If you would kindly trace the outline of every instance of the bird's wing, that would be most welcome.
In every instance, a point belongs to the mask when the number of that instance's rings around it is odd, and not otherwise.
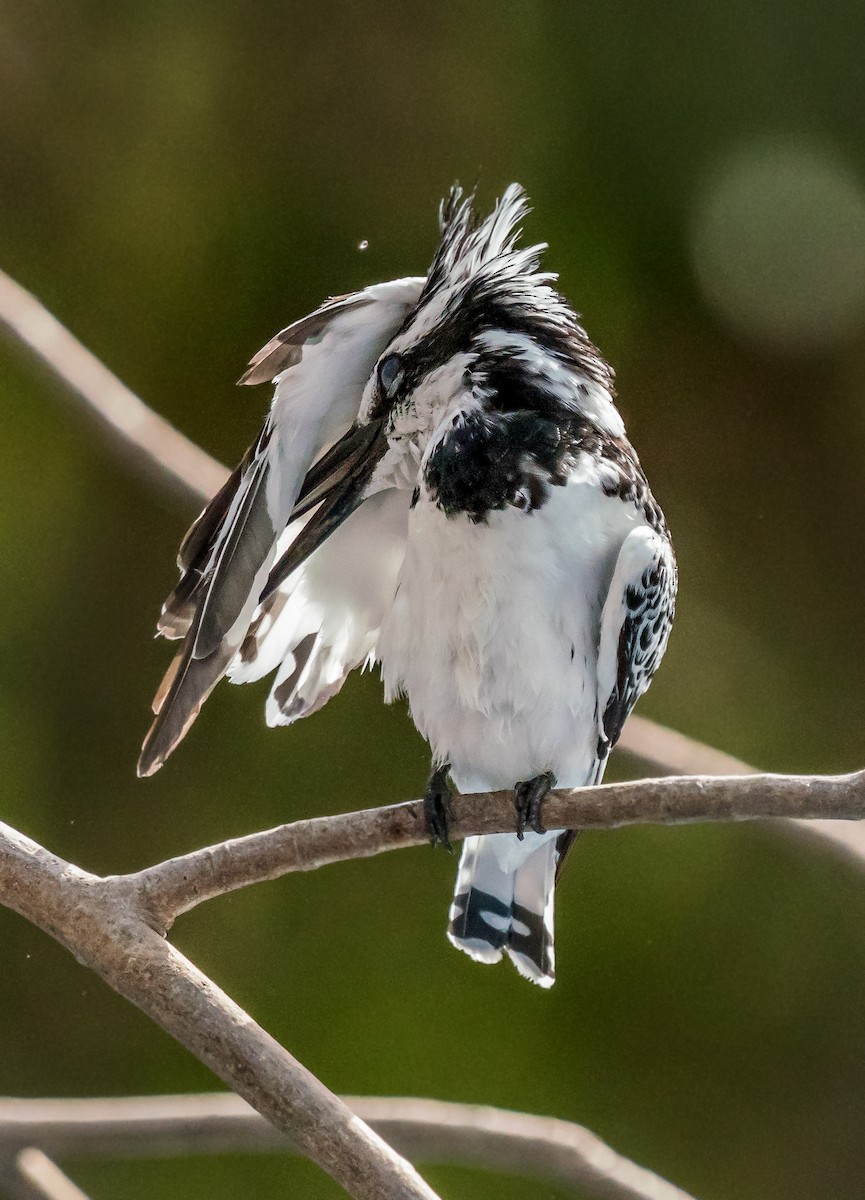
[[[255,613],[246,638],[227,671],[233,683],[251,682],[278,671],[265,707],[268,725],[288,724],[317,710],[339,690],[352,669],[373,658],[381,624],[394,596],[405,549],[410,496],[407,490],[389,489],[370,496],[265,599]],[[293,525],[280,541],[280,551],[297,539]]]
[[[604,759],[619,737],[627,717],[635,703],[648,687],[665,651],[674,615],[677,577],[676,568],[669,538],[645,525],[632,530],[625,539],[619,553],[608,594],[602,610],[598,669],[599,758]]]
[[[285,531],[292,521],[307,473],[319,457],[328,469],[317,472],[327,478],[343,470],[354,441],[343,437],[357,416],[364,387],[376,362],[418,300],[424,279],[406,279],[372,286],[359,293],[334,300],[282,332],[257,355],[242,382],[251,383],[273,379],[276,384],[273,404],[258,440],[188,532],[178,558],[182,578],[164,604],[157,630],[165,637],[184,640],[157,693],[153,706],[156,716],[142,748],[138,774],[153,774],[183,737],[207,696],[226,670],[245,639]],[[326,497],[308,519],[309,528],[326,522],[328,501]],[[339,438],[341,449],[324,453]]]
[[[632,530],[622,543],[601,615],[598,666],[598,737],[595,782],[601,780],[607,757],[620,735],[630,711],[647,688],[665,652],[674,616],[677,581],[677,569],[669,539],[646,525]],[[557,879],[577,833],[570,829],[557,838]]]

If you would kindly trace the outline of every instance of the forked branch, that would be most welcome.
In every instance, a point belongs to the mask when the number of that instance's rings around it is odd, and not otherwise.
[[[101,880],[58,858],[9,827],[0,825],[0,901],[39,925],[188,1048],[300,1149],[361,1200],[435,1200],[435,1195],[411,1166],[161,936],[177,915],[214,896],[286,873],[423,843],[425,835],[420,802],[295,823],[201,850],[134,874]],[[552,794],[544,814],[549,828],[600,828],[634,823],[787,818],[829,837],[865,866],[865,838],[840,832],[838,821],[865,818],[865,772],[840,777],[744,776],[749,767],[647,721],[631,720],[620,745],[655,764],[667,775],[692,771],[695,775]],[[162,487],[167,483],[200,502],[222,484],[226,470],[142,403],[28,293],[0,271],[0,323],[52,370]],[[685,1194],[619,1157],[585,1131],[551,1121],[537,1138],[514,1126],[515,1115],[476,1109],[470,1121],[460,1106],[452,1107],[448,1140],[487,1165],[493,1144],[500,1163],[560,1164],[569,1181],[577,1179],[593,1194],[615,1200],[681,1200]],[[497,792],[459,798],[452,836],[508,831],[514,826],[511,795]],[[400,1101],[401,1113],[369,1113],[398,1143],[422,1150],[442,1137],[443,1108],[433,1133],[431,1119],[412,1121],[410,1102]],[[22,1187],[40,1187],[16,1162],[10,1168]],[[64,1177],[55,1169],[52,1182],[59,1187]],[[2,1172],[11,1166],[7,1156],[0,1159]],[[29,1160],[44,1169],[48,1160]]]
[[[9,827],[0,824],[0,901],[41,927],[180,1042],[279,1129],[289,1135],[301,1151],[331,1174],[351,1196],[365,1200],[436,1200],[436,1196],[407,1161],[397,1154],[199,970],[146,924],[126,888],[90,875],[57,857]]]
[[[421,801],[300,822],[197,851],[132,875],[100,879],[60,859],[7,826],[0,826],[0,900],[50,933],[182,1043],[355,1196],[377,1200],[431,1200],[434,1195],[409,1164],[384,1143],[341,1102],[155,931],[166,929],[176,915],[213,896],[286,873],[422,843],[425,839]],[[865,815],[865,772],[839,777],[754,776],[678,777],[551,793],[544,814],[551,828],[600,828],[634,824],[791,817],[855,819]],[[513,825],[512,795],[500,792],[460,797],[455,804],[454,837],[508,831]]]

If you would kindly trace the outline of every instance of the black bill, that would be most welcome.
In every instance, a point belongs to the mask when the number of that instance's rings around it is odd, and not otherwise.
[[[307,473],[292,515],[292,520],[316,509],[290,547],[274,566],[259,599],[259,603],[266,601],[276,590],[346,519],[363,501],[366,487],[387,448],[387,441],[382,420],[362,425],[354,425]]]

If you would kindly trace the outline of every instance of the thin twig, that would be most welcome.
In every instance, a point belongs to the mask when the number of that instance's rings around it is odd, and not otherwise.
[[[0,1199],[5,1200],[45,1200],[44,1192],[36,1188],[24,1175],[21,1171],[18,1164],[18,1151],[14,1150],[10,1154],[0,1153]]]
[[[32,1198],[42,1200],[89,1200],[86,1195],[47,1155],[42,1149],[35,1146],[29,1146],[22,1149],[15,1158],[15,1166],[25,1187],[29,1188]]]
[[[370,857],[390,850],[421,845],[427,840],[421,800],[368,810],[299,821],[197,850],[116,880],[138,894],[154,928],[166,932],[175,917],[208,899],[256,883],[350,859]],[[549,829],[595,829],[637,824],[667,824],[787,818],[857,820],[865,818],[865,771],[843,776],[789,776],[783,775],[681,776],[551,792],[544,805],[544,822]],[[513,795],[506,791],[459,796],[454,799],[454,820],[449,831],[454,839],[513,830]]]
[[[616,748],[643,761],[660,775],[697,775],[720,776],[751,775],[758,774],[758,769],[731,755],[642,716],[633,713],[628,720]]]
[[[749,775],[757,773],[757,769],[726,753],[641,716],[631,715],[619,743],[619,748],[648,764],[663,775]],[[830,848],[850,864],[861,869],[865,866],[865,821],[828,819],[812,820],[794,818],[776,822],[772,827],[788,835],[808,839],[818,846]]]
[[[338,1181],[350,1195],[361,1200],[436,1200],[435,1194],[406,1162],[177,950],[146,925],[126,889],[83,872],[7,826],[0,824],[0,901],[45,930],[188,1049]]]
[[[114,436],[114,443],[133,458],[162,488],[168,483],[184,495],[198,502],[207,499],[219,489],[227,476],[225,468],[148,406],[125,385],[31,294],[0,270],[0,324],[43,362]]]
[[[584,1127],[565,1121],[488,1107],[413,1098],[345,1097],[345,1103],[402,1154],[427,1163],[470,1165],[573,1186],[600,1200],[689,1200],[686,1193],[621,1156]],[[59,1156],[149,1157],[250,1151],[295,1152],[294,1145],[236,1095],[211,1093],[199,1095],[49,1100],[0,1099],[0,1154],[25,1143]]]

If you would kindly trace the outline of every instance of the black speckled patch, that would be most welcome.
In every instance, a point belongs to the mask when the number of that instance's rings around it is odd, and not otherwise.
[[[473,522],[485,521],[489,512],[515,506],[530,514],[546,502],[551,486],[565,484],[568,444],[555,421],[527,411],[507,413],[487,411],[461,415],[430,456],[424,475],[427,490],[434,502],[449,516],[465,512]]]

